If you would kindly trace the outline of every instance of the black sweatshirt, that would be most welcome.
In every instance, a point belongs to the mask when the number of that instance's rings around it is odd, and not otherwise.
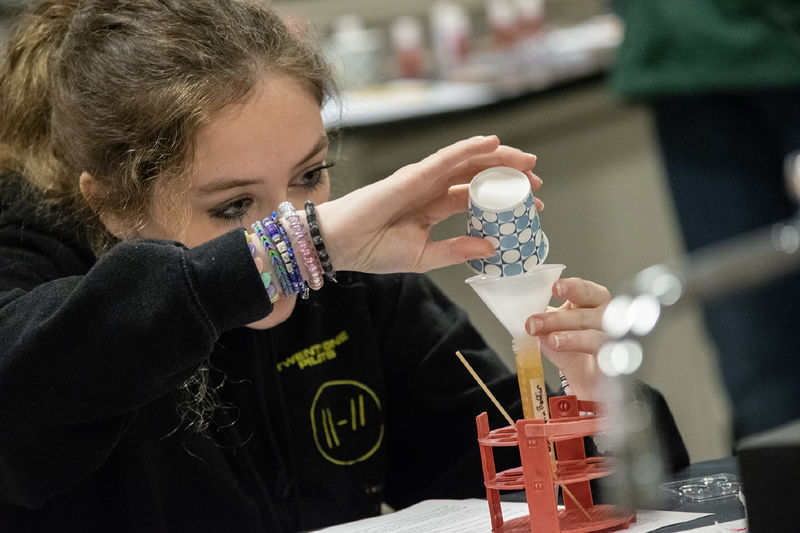
[[[474,417],[487,410],[492,428],[507,424],[454,355],[459,349],[515,419],[522,417],[516,378],[489,348],[460,311],[425,276],[340,273],[338,284],[327,283],[307,301],[299,300],[289,321],[262,332],[243,327],[272,311],[240,228],[190,250],[173,241],[139,240],[119,243],[97,260],[88,249],[79,226],[53,220],[9,177],[0,180],[0,531],[298,531],[378,514],[381,501],[397,509],[427,498],[485,497]],[[210,381],[222,402],[205,433],[187,430],[177,408],[186,398],[179,387],[207,360]],[[672,469],[686,465],[689,457],[669,411],[659,393],[642,385],[641,393],[655,406],[660,440],[666,444]],[[509,454],[497,467],[513,466],[514,456]]]

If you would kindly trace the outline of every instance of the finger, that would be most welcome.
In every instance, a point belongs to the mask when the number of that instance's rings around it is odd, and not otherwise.
[[[530,170],[524,172],[528,177],[531,184],[531,187],[534,192],[540,189],[543,184],[543,180],[539,176],[535,174]]]
[[[443,175],[449,182],[453,168],[462,165],[472,157],[496,151],[499,146],[499,139],[495,136],[476,136],[447,146],[428,156],[418,163],[422,171],[419,175],[425,175],[428,181],[432,176],[437,179]]]
[[[478,171],[495,166],[506,166],[515,168],[526,174],[530,172],[529,179],[531,179],[532,172],[537,160],[537,156],[514,147],[502,145],[493,152],[477,155],[471,158],[466,163],[463,170],[470,171]]]
[[[450,187],[448,191],[448,200],[446,208],[441,214],[441,220],[453,215],[466,212],[468,207],[469,187],[467,184],[461,184]]]
[[[424,272],[468,261],[472,259],[491,257],[495,252],[494,247],[486,240],[479,238],[464,236],[454,238],[429,242],[419,261],[416,272]]]
[[[587,330],[585,331],[562,331],[550,334],[540,338],[541,343],[550,350],[561,353],[567,353],[571,352],[597,354],[600,348],[607,339],[607,337],[603,332],[596,330]]]
[[[576,306],[586,308],[603,306],[610,302],[610,294],[607,288],[596,283],[578,278],[566,278],[557,281],[553,287],[553,295],[562,300],[567,300]]]
[[[511,147],[501,146],[492,152],[474,156],[454,166],[448,173],[448,184],[453,185],[460,183],[468,183],[478,173],[489,168],[497,166],[507,166],[524,172],[538,190],[541,179],[536,179],[527,174],[536,163],[536,156]]]
[[[602,330],[602,307],[589,309],[581,308],[576,308],[569,311],[562,311],[533,315],[526,320],[526,329],[530,335],[542,336],[553,332],[566,331],[578,331],[595,329]]]

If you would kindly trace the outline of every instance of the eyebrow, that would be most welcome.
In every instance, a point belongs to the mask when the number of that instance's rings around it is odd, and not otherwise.
[[[261,180],[245,179],[237,179],[219,178],[197,189],[197,193],[209,193],[221,191],[234,188],[258,184]]]
[[[296,168],[305,164],[323,150],[329,146],[329,140],[327,134],[322,134],[315,145],[305,157],[297,164],[295,168]]]
[[[254,185],[261,183],[261,180],[255,179],[249,179],[227,178],[223,178],[216,179],[197,189],[198,193],[211,193],[239,187]],[[323,134],[305,157],[296,164],[295,168],[302,166],[312,159],[329,145],[329,140],[327,134]]]

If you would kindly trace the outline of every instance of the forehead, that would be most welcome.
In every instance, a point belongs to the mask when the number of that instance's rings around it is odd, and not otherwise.
[[[214,179],[224,175],[240,177],[290,171],[309,154],[325,132],[319,106],[310,91],[291,78],[280,75],[269,75],[261,78],[245,102],[229,105],[212,115],[207,123],[200,127],[196,135],[193,171],[197,180]]]

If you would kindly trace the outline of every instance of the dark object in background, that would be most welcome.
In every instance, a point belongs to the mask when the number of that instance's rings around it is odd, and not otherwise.
[[[800,485],[797,480],[800,475],[800,419],[771,430],[742,439],[738,444],[737,453],[750,533],[769,533],[797,531],[797,514],[792,512],[800,501]]]

